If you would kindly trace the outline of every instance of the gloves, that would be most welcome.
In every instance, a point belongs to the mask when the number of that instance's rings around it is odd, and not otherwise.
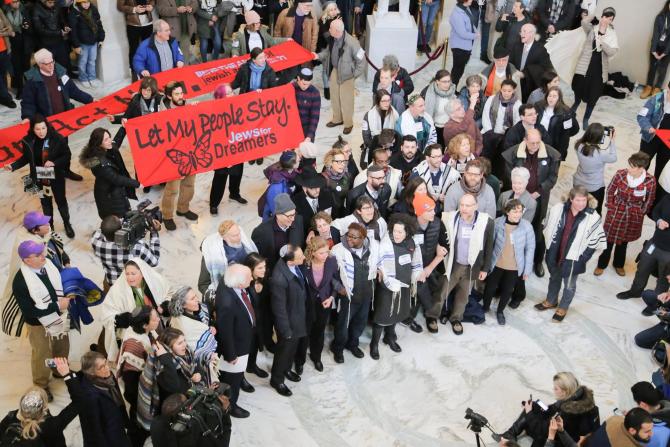
[[[120,329],[124,329],[130,327],[131,313],[127,312],[123,313],[122,313],[115,316],[115,328]]]

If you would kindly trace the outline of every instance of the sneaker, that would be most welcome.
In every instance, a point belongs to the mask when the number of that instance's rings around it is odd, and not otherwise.
[[[184,217],[189,220],[193,221],[197,221],[198,219],[198,215],[195,213],[189,210],[186,212],[182,213],[178,211],[176,212],[177,216]]]
[[[170,231],[174,231],[177,228],[174,220],[172,219],[164,219],[164,223],[166,230]]]

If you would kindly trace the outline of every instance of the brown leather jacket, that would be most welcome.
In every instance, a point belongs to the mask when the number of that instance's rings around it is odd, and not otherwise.
[[[117,0],[117,9],[121,12],[125,14],[126,25],[137,26],[141,26],[140,17],[139,19],[140,14],[133,13],[133,9],[138,3],[134,0]],[[152,5],[155,9],[155,0],[147,0],[146,3],[148,5]],[[146,13],[149,23],[153,22],[152,21],[152,13]]]
[[[274,30],[274,37],[281,37],[288,38],[292,37],[294,31],[296,8],[283,9],[277,18]],[[302,42],[299,42],[304,48],[312,52],[316,51],[316,46],[318,38],[318,23],[311,12],[310,15],[306,16],[303,22],[303,31]]]

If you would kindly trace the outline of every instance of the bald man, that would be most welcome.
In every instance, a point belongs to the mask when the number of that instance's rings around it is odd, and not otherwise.
[[[521,87],[523,103],[526,102],[531,92],[541,85],[541,77],[546,71],[553,70],[551,61],[543,43],[536,41],[537,29],[532,23],[527,23],[521,27],[519,38],[512,48],[510,55],[510,62],[522,72]]]

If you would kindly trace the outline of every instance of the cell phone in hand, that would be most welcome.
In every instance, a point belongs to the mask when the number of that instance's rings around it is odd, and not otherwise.
[[[47,358],[46,360],[45,358],[45,366],[49,368],[56,368],[56,366],[55,359],[51,358]]]
[[[544,411],[547,411],[549,407],[539,399],[534,402]]]

